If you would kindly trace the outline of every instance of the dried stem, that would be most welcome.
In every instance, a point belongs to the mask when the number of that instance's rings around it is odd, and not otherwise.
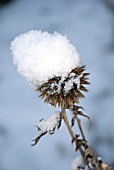
[[[86,140],[83,130],[81,126],[81,122],[79,118],[78,117],[77,115],[76,117],[77,123],[81,133],[83,140],[86,141]]]
[[[75,137],[76,141],[75,139],[75,143],[77,146],[78,141],[76,138],[76,135],[74,133],[71,127],[68,119],[66,113],[65,109],[62,109],[62,110],[61,114],[64,121],[70,134],[72,139],[74,139]],[[79,150],[82,156],[83,158],[84,156],[84,152],[81,146],[79,146]]]
[[[79,143],[78,138],[77,140],[76,136],[71,127],[67,116],[66,111],[65,109],[62,109],[61,115],[69,132],[71,136],[72,140],[75,139],[74,141],[76,145],[76,149],[78,144],[78,149],[80,152],[86,165],[87,165],[89,170],[93,170],[89,167],[89,162],[86,158],[86,161],[84,157],[85,157],[85,152],[82,148],[82,147]],[[80,120],[78,118],[77,116],[77,122],[83,138],[84,141],[85,139],[85,137],[82,129]]]

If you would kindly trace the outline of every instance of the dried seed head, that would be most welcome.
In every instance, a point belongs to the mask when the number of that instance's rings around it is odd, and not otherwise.
[[[59,77],[52,77],[54,78],[47,80],[49,81],[45,83],[40,86],[38,90],[40,93],[40,97],[43,98],[44,98],[44,102],[49,103],[55,107],[56,107],[57,104],[59,107],[68,109],[74,105],[75,103],[79,103],[79,99],[82,98],[84,98],[84,96],[82,93],[82,91],[87,92],[89,91],[84,87],[85,83],[86,85],[90,84],[87,77],[89,74],[90,73],[83,73],[85,70],[85,66],[81,66],[83,67],[78,67],[74,69],[67,75]]]

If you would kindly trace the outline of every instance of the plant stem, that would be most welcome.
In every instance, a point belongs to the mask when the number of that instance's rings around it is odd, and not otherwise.
[[[75,140],[76,148],[77,146],[79,141],[77,140],[76,136],[73,131],[71,127],[67,116],[66,111],[65,109],[62,109],[61,115],[69,132],[73,141],[74,138]],[[85,163],[88,167],[89,170],[93,170],[89,167],[89,163],[87,159],[86,161],[84,158],[84,154],[85,154],[81,146],[79,144],[78,148],[81,154],[81,156],[82,156]],[[86,138],[82,135],[84,139]],[[80,124],[79,128],[81,126]],[[83,135],[83,130],[82,133]],[[80,130],[82,130],[81,128]],[[79,124],[78,123],[78,125],[79,125]]]
[[[68,119],[66,113],[65,109],[62,109],[62,113],[61,111],[62,117],[65,123],[70,134],[72,139],[74,139],[75,137],[76,141],[75,139],[75,143],[77,146],[78,141],[76,138],[76,135],[74,133],[71,127]],[[82,146],[79,146],[79,150],[82,156],[83,158],[84,156],[84,152],[82,148],[80,147]]]
[[[81,126],[81,122],[79,118],[78,119],[78,115],[76,118],[78,126],[80,130],[83,140],[87,141],[86,140],[86,139]]]

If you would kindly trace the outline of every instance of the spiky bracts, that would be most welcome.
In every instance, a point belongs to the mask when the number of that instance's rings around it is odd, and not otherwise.
[[[44,102],[49,103],[55,107],[56,107],[57,104],[59,107],[68,109],[74,105],[75,103],[79,103],[79,99],[85,97],[82,91],[84,92],[88,92],[87,87],[86,89],[84,85],[86,85],[91,84],[88,82],[88,78],[87,76],[91,73],[84,73],[84,72],[86,68],[84,64],[84,66],[78,67],[72,70],[67,76],[61,77],[52,77],[54,78],[47,80],[49,81],[45,83],[40,86],[38,90],[40,92],[40,96],[38,97],[44,98]]]

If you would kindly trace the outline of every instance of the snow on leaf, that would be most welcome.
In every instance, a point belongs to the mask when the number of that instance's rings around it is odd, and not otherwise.
[[[60,113],[55,113],[53,114],[49,117],[47,119],[43,119],[38,122],[37,126],[39,130],[39,134],[41,134],[45,132],[50,133],[48,134],[53,134],[57,126],[58,128],[60,121]]]
[[[51,136],[55,131],[55,130],[60,128],[61,124],[61,119],[60,112],[56,113],[55,113],[51,115],[51,116],[46,119],[41,119],[36,126],[37,127],[39,132],[39,136],[33,140],[35,142],[32,146],[36,145],[40,138],[47,133],[49,133]]]

